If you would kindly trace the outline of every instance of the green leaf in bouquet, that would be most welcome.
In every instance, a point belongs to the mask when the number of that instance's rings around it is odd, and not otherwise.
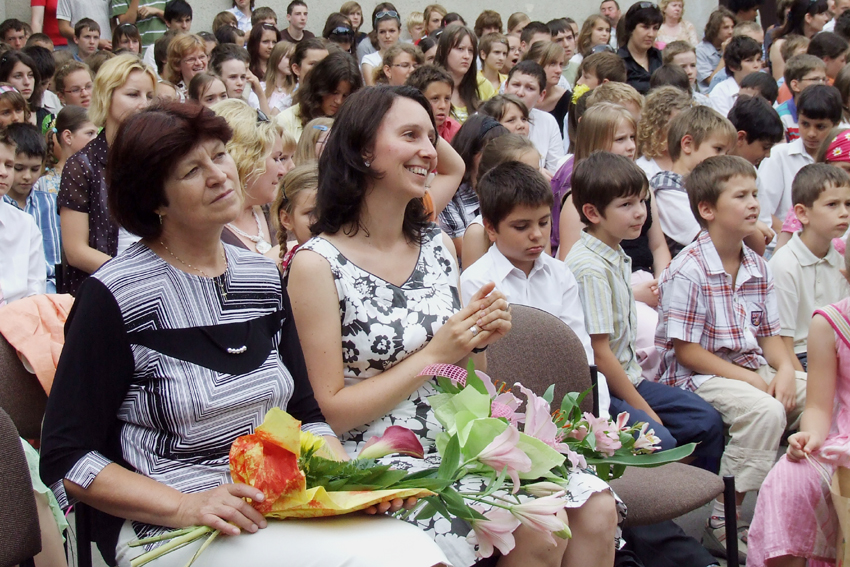
[[[491,401],[487,394],[483,394],[472,388],[464,388],[460,393],[454,396],[446,403],[435,410],[435,416],[448,433],[452,434],[456,433],[456,418],[457,414],[463,411],[468,411],[481,418],[489,417]]]
[[[500,434],[509,426],[502,420],[495,418],[483,418],[469,422],[462,433],[464,438],[460,443],[463,455],[467,459],[471,459],[476,457]],[[460,438],[461,432],[458,433]]]
[[[489,394],[483,381],[475,372],[474,362],[471,357],[468,362],[467,369],[466,385],[473,388],[478,392],[485,395],[489,401]]]
[[[452,484],[453,480],[451,479],[429,478],[420,478],[416,479],[404,479],[392,485],[391,489],[420,488],[434,492],[438,492],[442,489]]]
[[[672,462],[676,462],[690,455],[696,447],[695,442],[675,448],[649,454],[633,455],[635,454],[616,454],[610,457],[586,456],[587,463],[599,466],[600,464],[648,467],[655,467]]]
[[[442,499],[438,494],[434,496],[430,496],[423,499],[424,502],[433,507],[436,511],[438,513],[451,522],[452,517]]]
[[[542,397],[549,404],[551,404],[554,397],[555,384],[551,384],[544,393]]]
[[[455,434],[449,441],[442,455],[442,459],[437,473],[437,477],[443,479],[453,479],[459,464],[461,454],[459,440]]]
[[[441,376],[436,376],[437,386],[437,390],[442,393],[447,394],[453,395],[459,393],[462,389],[459,387],[448,378]]]
[[[452,436],[443,431],[436,435],[435,441],[435,445],[440,455],[443,455],[450,439]]]
[[[440,494],[447,509],[451,514],[457,517],[468,521],[486,519],[482,514],[471,508],[466,504],[462,496],[451,487],[446,487]]]
[[[432,502],[425,502],[424,506],[422,506],[416,515],[415,518],[417,521],[430,519],[432,517],[437,513],[437,509]]]
[[[440,394],[435,394],[426,398],[427,403],[436,411],[440,407],[444,405],[452,399],[453,394],[449,393],[438,393]]]
[[[546,475],[552,468],[563,464],[566,457],[553,448],[536,438],[520,433],[520,440],[517,446],[521,449],[528,455],[532,462],[532,467],[530,471],[518,473],[521,479],[536,479]]]
[[[507,475],[508,468],[506,465],[498,475],[494,474],[493,473],[492,477],[485,490],[480,496],[488,496],[494,493],[502,488],[504,484],[504,481]]]
[[[610,471],[611,466],[607,463],[604,462],[597,464],[596,468],[597,476],[601,479],[607,482],[611,480]]]

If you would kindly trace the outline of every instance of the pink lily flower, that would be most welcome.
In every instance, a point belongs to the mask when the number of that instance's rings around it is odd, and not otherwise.
[[[561,447],[558,451],[565,455],[570,462],[573,468],[582,469],[587,468],[588,465],[584,456],[574,451],[566,444],[564,444],[562,449]]]
[[[568,433],[567,437],[573,438],[579,441],[581,441],[586,437],[588,433],[588,428],[584,425],[580,425]]]
[[[494,397],[491,403],[491,417],[498,418],[505,418],[514,426],[525,421],[525,414],[516,411],[521,404],[520,400],[510,392],[505,392]]]
[[[618,431],[623,431],[629,428],[627,424],[630,416],[629,416],[628,412],[622,412],[617,416],[616,425]]]
[[[529,501],[524,503],[511,506],[511,513],[524,525],[547,535],[552,544],[557,544],[552,536],[552,532],[562,532],[565,527],[565,522],[557,517],[557,513],[565,508],[565,502],[562,498],[564,491]]]
[[[653,452],[660,449],[659,445],[662,441],[654,434],[654,430],[651,429],[647,430],[649,423],[644,423],[641,427],[639,435],[633,447],[638,450],[642,450],[646,452]]]
[[[500,471],[506,467],[514,485],[512,493],[516,493],[520,486],[518,472],[529,472],[532,467],[532,462],[526,453],[517,447],[520,437],[519,431],[513,426],[509,425],[504,432],[495,437],[491,443],[485,447],[477,457],[477,460],[483,464],[492,468],[496,471]]]
[[[616,428],[616,425],[604,418],[597,418],[588,412],[584,412],[584,417],[595,436],[596,440],[596,447],[598,451],[609,457],[614,455],[617,449],[622,447],[619,437],[619,432]]]
[[[377,459],[392,454],[403,454],[418,458],[424,458],[424,450],[420,442],[414,433],[408,429],[400,426],[393,425],[387,428],[382,436],[374,436],[367,441],[358,455],[357,459]]]
[[[541,481],[536,483],[524,486],[524,490],[533,496],[540,498],[557,494],[564,494],[564,487],[554,482],[548,481]]]
[[[504,555],[508,554],[515,546],[515,541],[513,533],[520,525],[520,521],[505,509],[497,508],[485,512],[482,506],[471,506],[483,514],[488,520],[475,520],[471,522],[472,531],[466,538],[471,545],[478,545],[477,555],[484,558],[491,556],[495,547]]]
[[[553,421],[551,416],[549,403],[544,399],[518,383],[514,385],[519,388],[527,399],[524,433],[541,441],[561,452],[569,448],[564,444],[559,443],[557,437],[559,432],[557,426]]]

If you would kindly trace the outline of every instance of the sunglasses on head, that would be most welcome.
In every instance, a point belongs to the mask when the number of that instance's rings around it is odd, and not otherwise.
[[[376,14],[374,19],[375,25],[380,20],[387,17],[393,18],[400,21],[399,15],[396,11],[392,10],[386,11],[381,11]]]
[[[265,123],[269,123],[271,122],[268,116],[263,112],[259,109],[256,110],[257,114],[257,122],[258,124]]]
[[[614,53],[614,49],[610,46],[606,44],[603,44],[595,46],[591,49],[591,54],[601,53],[605,52],[609,52]]]
[[[335,28],[331,31],[329,35],[353,35],[353,30],[348,27],[340,26]]]
[[[645,2],[639,2],[637,5],[640,9],[655,8],[658,6],[654,3],[650,2],[643,1]]]

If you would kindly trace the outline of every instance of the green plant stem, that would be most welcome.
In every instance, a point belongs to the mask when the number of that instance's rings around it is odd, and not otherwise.
[[[197,528],[197,526],[193,526],[191,527],[179,529],[155,536],[138,540],[128,543],[128,547],[137,547],[157,542],[175,538],[191,532]]]
[[[195,560],[199,558],[201,554],[216,538],[220,534],[220,530],[215,530],[206,540],[202,545],[196,552],[190,560],[185,567],[191,567]]]
[[[195,540],[212,531],[212,528],[205,526],[194,527],[190,532],[178,537],[173,538],[167,544],[145,553],[135,558],[131,562],[131,567],[140,567],[158,558],[163,555],[183,546]]]

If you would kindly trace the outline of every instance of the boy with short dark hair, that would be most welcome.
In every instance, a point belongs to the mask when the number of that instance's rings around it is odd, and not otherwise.
[[[735,142],[735,130],[730,121],[709,107],[699,106],[682,111],[671,121],[668,131],[668,151],[672,164],[672,170],[658,172],[650,182],[656,201],[660,225],[667,241],[671,256],[674,256],[697,237],[700,231],[699,224],[691,212],[684,179],[697,165],[709,157],[726,154]]]
[[[5,43],[14,50],[21,50],[24,46],[27,39],[24,23],[17,19],[13,18],[9,18],[0,24],[0,42]]]
[[[251,19],[251,23],[252,27],[258,24],[265,23],[277,27],[278,19],[275,11],[271,8],[266,6],[257,8],[252,12]]]
[[[781,144],[773,148],[770,157],[763,160],[758,169],[758,196],[761,207],[760,220],[770,226],[777,234],[781,232],[781,225],[792,205],[792,185],[794,177],[807,164],[813,163],[821,143],[832,128],[838,125],[842,118],[842,99],[838,90],[834,87],[818,84],[807,87],[800,95],[797,108],[800,136],[789,144]]]
[[[434,116],[438,134],[445,140],[450,142],[461,126],[451,115],[451,102],[454,86],[454,82],[451,76],[443,68],[432,65],[424,65],[414,70],[408,78],[405,84],[418,89],[429,102]]]
[[[551,35],[551,41],[559,44],[563,47],[565,52],[564,57],[565,64],[562,70],[562,76],[566,83],[558,85],[571,91],[579,73],[579,63],[572,59],[576,52],[576,33],[566,18],[555,18],[546,23]]]
[[[762,48],[760,44],[748,36],[736,36],[731,39],[724,52],[725,67],[728,77],[713,88],[709,94],[709,98],[714,109],[718,111],[721,115],[726,116],[733,105],[740,89],[740,85],[744,78],[751,73],[760,71],[763,67],[762,60]]]
[[[308,16],[308,9],[306,3],[302,0],[292,0],[287,7],[287,20],[289,24],[286,29],[281,30],[281,39],[289,42],[295,44],[305,39],[310,39],[316,36],[305,29],[307,24]]]
[[[172,32],[171,37],[175,33],[190,33],[193,19],[193,10],[189,3],[184,0],[169,0],[164,7],[164,17],[166,28],[166,32],[161,35],[144,49],[144,53],[143,60],[155,69],[159,69],[156,60],[156,41]],[[161,71],[157,70],[158,76]]]
[[[657,381],[695,393],[718,410],[729,430],[730,438],[721,461],[721,475],[735,475],[738,516],[745,493],[757,490],[775,462],[777,449],[786,426],[795,427],[805,403],[806,374],[796,372],[781,338],[776,295],[772,275],[766,261],[744,244],[742,240],[756,232],[759,207],[754,169],[749,162],[737,156],[715,156],[707,159],[693,169],[686,182],[691,209],[703,230],[697,240],[686,247],[663,272],[659,284],[659,323],[656,333],[656,347],[663,353]],[[725,556],[725,517],[722,498],[715,502],[702,542],[713,553]],[[746,561],[746,543],[739,534],[739,555]]]
[[[533,44],[539,41],[552,41],[552,36],[550,28],[544,23],[540,21],[532,21],[524,28],[520,35],[520,46],[522,54],[525,54]]]
[[[780,334],[797,371],[807,371],[807,342],[809,326],[814,310],[842,300],[850,294],[850,286],[842,273],[843,258],[833,245],[832,240],[843,236],[850,224],[850,176],[842,169],[826,164],[811,164],[802,168],[793,181],[792,192],[795,213],[802,226],[801,232],[794,233],[788,244],[779,248],[768,262],[774,274],[779,310]],[[839,148],[850,151],[850,141],[839,138]]]
[[[770,154],[772,148],[784,139],[784,129],[776,110],[765,100],[759,96],[745,96],[741,95],[729,113],[728,118],[737,132],[735,145],[727,154],[736,155],[744,158],[756,167]]]
[[[46,49],[52,53],[54,51],[55,47],[54,43],[48,35],[43,33],[34,33],[28,37],[26,42],[25,47],[33,46],[37,46],[42,47]]]
[[[560,129],[556,120],[550,113],[539,110],[534,107],[546,97],[546,78],[545,71],[537,62],[528,60],[519,63],[509,72],[505,87],[504,94],[513,94],[517,96],[525,103],[529,110],[529,132],[528,136],[541,156],[541,166],[553,173],[557,171],[559,162],[564,156],[563,140]]]
[[[9,190],[3,198],[5,203],[32,216],[41,232],[44,258],[46,262],[46,293],[56,293],[55,266],[61,263],[61,241],[57,202],[57,195],[44,191],[34,191],[33,187],[42,174],[43,164],[47,151],[45,139],[37,127],[29,124],[12,124],[6,128],[6,135],[16,143],[13,175]]]
[[[759,96],[766,100],[772,107],[777,102],[778,89],[776,81],[767,73],[752,73],[745,77],[740,85],[739,96]],[[783,138],[784,136],[784,126],[783,128]]]
[[[832,32],[826,31],[818,34],[811,38],[809,45],[807,49],[807,54],[816,56],[822,60],[826,67],[826,75],[830,82],[834,81],[837,75],[847,62],[847,52],[850,47],[847,40]]]
[[[806,87],[827,83],[826,64],[820,58],[806,54],[801,54],[790,58],[786,63],[784,74],[785,83],[791,91],[792,97],[778,106],[777,111],[783,123],[786,133],[786,141],[791,142],[800,136],[798,121],[798,110],[799,96]]]
[[[97,52],[100,39],[100,27],[97,22],[89,18],[83,18],[77,22],[74,28],[75,40],[77,47],[77,52],[74,58],[83,62]]]
[[[579,77],[576,82],[576,85],[585,85],[592,90],[602,84],[609,82],[617,82],[626,83],[627,73],[625,63],[616,53],[606,51],[593,54],[583,59],[579,67]]]

